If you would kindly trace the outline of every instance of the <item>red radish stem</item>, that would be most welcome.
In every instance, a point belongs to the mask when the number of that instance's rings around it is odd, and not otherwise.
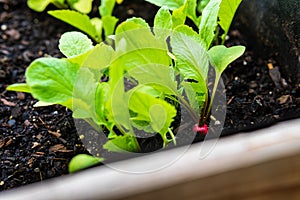
[[[193,129],[194,132],[200,133],[206,135],[208,132],[208,127],[205,123],[203,126],[198,126],[200,125],[196,124]]]

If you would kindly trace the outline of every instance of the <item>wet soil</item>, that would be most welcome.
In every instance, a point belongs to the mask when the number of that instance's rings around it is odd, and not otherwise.
[[[71,158],[77,154],[86,152],[76,132],[71,111],[58,105],[44,108],[34,108],[33,105],[37,102],[31,95],[6,91],[5,89],[9,84],[26,81],[24,75],[27,66],[36,58],[49,55],[56,57],[62,57],[57,48],[59,38],[62,32],[75,29],[43,13],[36,13],[28,9],[25,0],[0,0],[0,123],[0,191],[67,174],[67,165]],[[276,53],[268,50],[255,53],[255,43],[246,37],[237,29],[239,23],[235,23],[228,40],[227,45],[243,44],[247,47],[246,53],[226,70],[223,79],[226,86],[227,106],[227,114],[222,135],[226,135],[268,126],[279,121],[292,118],[300,117],[300,88],[291,82],[288,77],[278,78],[277,66],[280,73],[280,65],[276,59]],[[117,7],[114,14],[122,19],[132,16],[141,16],[150,22],[158,8],[144,2],[141,10],[136,1],[126,2],[122,5]],[[144,12],[145,8],[149,8],[149,12]]]

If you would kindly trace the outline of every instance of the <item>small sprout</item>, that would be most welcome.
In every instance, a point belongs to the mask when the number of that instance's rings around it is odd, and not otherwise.
[[[103,161],[103,158],[96,158],[96,157],[84,154],[79,154],[72,158],[72,159],[69,164],[69,172],[72,173],[79,171],[86,168],[91,167],[97,164],[98,164]]]

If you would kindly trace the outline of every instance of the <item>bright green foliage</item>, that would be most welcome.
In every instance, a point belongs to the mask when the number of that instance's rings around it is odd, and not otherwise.
[[[118,20],[116,17],[112,16],[113,9],[115,5],[116,1],[117,0],[102,0],[101,3],[101,5],[99,7],[99,12],[102,18],[101,18],[103,23],[103,27],[105,32],[106,37],[113,34],[114,32],[115,27],[118,21]]]
[[[235,46],[228,48],[222,45],[218,45],[211,48],[208,52],[210,59],[211,64],[212,64],[216,71],[219,75],[225,70],[227,66],[243,54],[245,50],[245,47],[243,46]]]
[[[55,11],[49,11],[48,13],[54,17],[55,17],[77,28],[86,33],[96,41],[101,41],[101,33],[97,31],[96,27],[95,27],[91,21],[91,20],[87,15],[79,13],[79,12],[68,10],[57,10]]]
[[[196,26],[199,26],[200,21],[200,17],[197,17],[196,12],[197,4],[197,0],[186,0],[185,4],[187,16],[194,22]]]
[[[116,17],[112,16],[105,16],[101,18],[103,25],[103,27],[106,37],[107,40],[107,36],[113,35],[115,28],[116,25],[119,20]]]
[[[203,13],[202,12],[206,6],[208,4],[210,0],[199,0],[197,8],[197,10],[199,13]]]
[[[26,92],[30,92],[34,97],[48,104],[60,104],[72,109],[72,101],[73,89],[76,76],[79,66],[70,62],[66,60],[62,60],[54,58],[40,58],[31,63],[26,72],[26,78],[27,84],[25,85],[16,84],[8,87],[7,90],[14,90]]]
[[[179,71],[181,75],[183,80],[193,80],[197,82],[197,84],[189,82],[183,82],[182,85],[184,87],[192,107],[195,111],[199,110],[202,106],[204,97],[204,100],[208,93],[206,84],[208,72],[208,56],[200,36],[189,27],[185,25],[182,25],[175,29],[175,31],[171,37],[171,44],[174,54],[176,58],[176,67]],[[195,105],[195,96],[198,103]]]
[[[177,84],[172,75],[172,73],[174,73],[173,69],[168,67],[169,66],[158,64],[144,64],[128,72],[130,76],[136,79],[139,83],[139,84],[151,86],[151,87],[160,91],[160,94],[166,96],[179,95],[179,93],[177,89]]]
[[[220,9],[218,15],[220,22],[219,20],[219,24],[224,31],[223,35],[221,37],[223,45],[225,41],[225,38],[228,32],[232,21],[236,11],[242,1],[243,0],[222,0],[220,7]]]
[[[73,106],[72,108],[73,112],[73,116],[74,118],[78,118],[85,119],[90,118],[94,119],[95,122],[97,122],[97,119],[95,107],[95,100],[97,90],[99,86],[98,79],[93,72],[92,72],[87,68],[81,68],[77,76],[76,80],[74,89],[75,88],[72,96],[73,98]]]
[[[130,119],[133,121],[135,127],[141,130],[145,130],[150,133],[160,133],[166,146],[170,142],[167,138],[166,135],[171,124],[177,112],[174,106],[161,99],[154,97],[151,95],[142,92],[136,91],[130,93],[129,109],[136,114],[135,116]]]
[[[184,76],[187,79],[191,79],[201,82],[198,84],[206,84],[208,69],[208,59],[206,51],[202,41],[199,35],[189,27],[185,25],[175,28],[175,31],[171,37],[171,44],[173,51],[174,56],[175,54],[176,60],[176,66]]]
[[[48,5],[52,3],[53,4],[57,7],[60,8],[67,8],[67,6],[64,2],[64,0],[28,0],[27,3],[28,7],[35,11],[40,12],[44,11]]]
[[[61,10],[49,11],[48,13],[53,16],[71,25],[88,34],[94,41],[98,42],[102,42],[102,30],[104,30],[106,40],[109,35],[111,35],[114,33],[115,27],[118,21],[116,17],[112,16],[113,9],[116,3],[122,3],[122,0],[105,0],[101,1],[101,5],[99,7],[99,13],[102,18],[97,17],[91,18],[85,14],[91,13],[93,0],[67,0],[67,3],[63,0],[28,0],[27,5],[32,9],[39,12],[44,11],[47,6],[51,3],[55,5],[59,8],[67,9],[68,5],[73,10]]]
[[[51,103],[60,104],[72,109],[72,102],[73,90],[74,84],[79,67],[78,65],[65,60],[54,58],[40,58],[31,63],[26,72],[26,81],[30,89],[31,94],[36,98],[44,102]]]
[[[97,44],[92,50],[85,53],[84,55],[89,54],[81,60],[79,60],[80,56],[77,57],[81,64],[84,67],[97,70],[103,70],[107,68],[109,66],[112,59],[114,52],[113,48],[109,46],[104,44],[105,43],[99,43],[101,44]],[[76,58],[76,57],[68,60],[71,60],[71,62],[75,62]]]
[[[99,7],[99,12],[102,17],[107,16],[111,16],[113,11],[114,5],[115,7],[115,3],[116,1],[114,0],[101,0],[101,5]]]
[[[165,7],[160,8],[155,17],[154,22],[154,32],[156,36],[157,37],[161,40],[165,40],[170,36],[171,32],[173,26],[172,17],[168,8],[164,6]]]
[[[30,93],[30,86],[29,88],[28,84],[24,83],[18,83],[11,85],[6,88],[7,90],[16,91]]]
[[[65,0],[28,0],[27,3],[28,7],[35,11],[40,12],[44,11],[49,4],[52,4],[61,9],[64,8],[64,9],[68,8],[68,6],[72,9],[86,14],[91,12],[93,0],[67,0],[65,3]]]
[[[146,0],[162,7],[155,17],[153,31],[145,20],[134,17],[123,22],[115,28],[118,19],[112,16],[114,5],[122,1],[110,0],[103,0],[98,8],[102,18],[95,18],[91,19],[86,15],[75,11],[65,10],[50,11],[49,14],[76,27],[86,33],[99,44],[93,45],[91,40],[84,34],[77,32],[68,32],[62,35],[59,44],[59,49],[68,58],[41,58],[34,61],[28,68],[26,72],[26,83],[11,85],[6,89],[31,93],[40,102],[35,106],[45,106],[55,104],[60,104],[72,110],[74,118],[84,119],[88,122],[97,130],[105,129],[108,133],[107,142],[103,145],[104,149],[113,152],[141,152],[137,137],[139,132],[152,135],[158,133],[162,138],[164,147],[171,143],[177,144],[171,125],[177,114],[178,105],[185,107],[193,119],[195,123],[199,123],[199,116],[203,117],[205,124],[209,113],[221,74],[228,65],[244,53],[245,48],[241,46],[227,48],[223,46],[213,46],[217,40],[218,36],[217,26],[219,16],[221,28],[227,33],[234,14],[240,1],[219,0],[201,1],[205,6],[202,11],[202,16],[197,16],[196,11],[197,7],[196,0],[174,0],[170,1],[160,0]],[[70,172],[74,172],[101,162],[102,159],[86,155],[79,155],[71,161],[69,168]],[[207,81],[210,64],[215,69],[216,79],[212,91],[208,91]],[[185,24],[186,17],[190,18],[199,29],[199,33]],[[101,42],[102,28],[106,36],[113,35],[107,43]],[[72,3],[83,7],[80,0],[69,0],[68,4]],[[109,77],[107,82],[101,81],[104,75]],[[86,4],[85,11],[90,10]],[[208,103],[209,94],[212,100]]]
[[[93,0],[67,0],[67,2],[70,6],[71,8],[80,12],[83,13],[87,14],[91,12],[92,8],[92,4]]]
[[[145,0],[160,7],[165,6],[169,8],[167,9],[174,10],[180,8],[184,4],[186,0],[170,0],[172,1],[168,0]]]
[[[215,32],[218,22],[218,14],[220,7],[221,1],[223,0],[210,0],[210,1],[204,9],[202,13],[201,21],[200,24],[199,29],[199,33],[201,37],[204,41],[206,46],[206,49],[209,49],[215,37]]]
[[[136,142],[136,138],[132,136],[126,135],[124,136],[117,136],[112,139],[110,139],[104,146],[103,144],[103,148],[108,150],[111,152],[139,152],[139,147]]]
[[[136,67],[149,64],[153,64],[170,65],[170,59],[167,53],[168,51],[167,46],[165,40],[161,40],[155,37],[151,31],[149,25],[145,21],[138,18],[133,18],[124,22],[117,27],[116,32],[115,38],[116,48],[116,58],[118,58],[114,60],[114,65],[124,65],[124,70],[128,71],[133,69]]]
[[[68,169],[70,173],[73,173],[89,167],[91,167],[97,164],[98,164],[104,160],[103,158],[97,158],[89,155],[83,154],[79,154],[72,158],[72,159],[69,164]]]
[[[186,20],[187,15],[186,12],[185,6],[184,5],[182,6],[177,9],[173,10],[172,15],[172,21],[173,29],[176,28],[176,27],[184,24]]]
[[[85,35],[79,32],[67,32],[62,35],[59,42],[59,48],[62,53],[68,58],[75,57],[84,53],[94,48],[94,47],[91,40]]]

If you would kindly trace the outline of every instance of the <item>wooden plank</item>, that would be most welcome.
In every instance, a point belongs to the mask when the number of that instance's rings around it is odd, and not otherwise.
[[[128,200],[142,200],[165,199],[182,200],[180,199],[211,200],[228,199],[233,200],[238,199],[249,200],[266,199],[281,200],[283,199],[296,200],[300,199],[300,154],[298,155],[272,161],[240,169],[234,170],[188,182],[181,183],[168,187],[135,195],[119,199]]]
[[[45,199],[134,199],[171,198],[175,199],[190,198],[213,199],[256,198],[266,199],[272,194],[279,196],[289,194],[292,200],[294,195],[298,196],[300,160],[300,119],[295,119],[277,124],[271,127],[248,133],[235,135],[218,140],[211,140],[204,143],[193,144],[190,148],[182,147],[159,153],[141,157],[91,169],[69,176],[61,177],[8,192],[1,193],[1,198],[18,200]],[[155,165],[167,160],[172,161],[168,165],[160,166]],[[207,155],[203,157],[203,150],[210,150]],[[157,167],[153,172],[149,170]]]

